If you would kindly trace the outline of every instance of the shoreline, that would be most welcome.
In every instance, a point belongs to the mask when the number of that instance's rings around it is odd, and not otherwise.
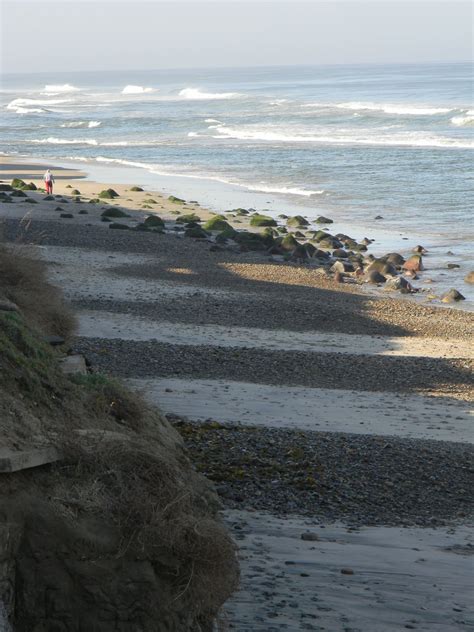
[[[455,281],[445,281],[457,273],[457,269],[447,269],[448,265],[460,265],[464,275],[470,272],[455,254],[446,256],[446,250],[450,246],[443,242],[437,244],[435,236],[424,238],[416,234],[410,238],[387,229],[362,227],[356,224],[350,226],[346,223],[335,221],[326,227],[331,234],[348,232],[351,236],[357,231],[356,241],[368,236],[372,240],[367,254],[375,253],[378,257],[389,252],[398,252],[408,258],[412,253],[412,248],[420,243],[428,248],[428,256],[424,260],[427,267],[418,281],[412,284],[421,291],[402,298],[406,302],[472,312],[474,308],[474,284],[468,285],[461,276],[457,276]],[[227,213],[220,202],[221,196],[208,193],[209,189],[215,192],[217,183],[210,180],[201,180],[180,176],[169,176],[153,174],[143,169],[116,164],[99,165],[88,162],[86,171],[79,168],[74,160],[54,160],[54,167],[42,157],[8,155],[0,157],[0,174],[6,174],[5,165],[11,164],[12,159],[17,160],[19,165],[31,163],[38,165],[39,172],[49,164],[50,168],[77,175],[70,176],[91,184],[110,183],[110,186],[119,185],[126,187],[133,183],[144,188],[144,191],[161,197],[166,209],[166,198],[170,195],[182,196],[184,191],[187,199],[199,200],[199,204],[186,204],[187,209],[196,212],[206,219],[217,213]],[[280,223],[276,199],[264,204],[264,200],[271,198],[271,194],[247,191],[247,197],[261,202],[264,206],[258,206],[258,212],[274,218]],[[441,296],[454,287],[464,295],[466,300],[447,304],[440,301]],[[365,283],[358,286],[363,293],[376,298],[388,295],[383,289]],[[240,206],[239,201],[244,197],[244,191],[236,191],[232,198],[236,208]],[[310,221],[310,225],[317,231],[322,225]],[[208,199],[210,203],[200,203],[203,197]],[[265,208],[269,203],[275,210]],[[230,218],[226,217],[227,221],[233,224]],[[394,297],[394,293],[390,291],[389,296]],[[193,195],[197,190],[201,194]],[[241,227],[248,229],[247,225]]]

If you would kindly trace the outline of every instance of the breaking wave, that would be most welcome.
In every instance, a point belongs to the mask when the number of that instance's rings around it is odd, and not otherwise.
[[[36,106],[51,106],[69,102],[69,99],[39,99],[21,98],[17,98],[8,103],[6,107],[7,110],[15,111],[17,113],[40,113],[48,111],[45,108]],[[35,106],[33,107],[27,107],[29,106]]]
[[[462,115],[455,116],[451,118],[451,123],[457,126],[467,126],[474,125],[474,110],[468,110]]]
[[[61,124],[62,129],[63,128],[85,128],[83,127],[91,128],[95,128],[101,125],[101,121],[72,121],[74,122],[70,122]]]
[[[135,85],[128,85],[123,88],[123,89],[121,93],[124,94],[141,94],[155,92],[155,89],[150,87],[146,87]]]
[[[208,92],[204,92],[196,88],[186,88],[179,91],[179,96],[186,99],[195,100],[206,100],[229,99],[237,98],[243,95],[234,92],[212,93]]]
[[[382,104],[367,102],[350,102],[337,104],[336,107],[341,109],[358,110],[381,111],[388,114],[401,115],[406,115],[423,116],[443,114],[451,111],[451,108],[443,108],[420,106],[413,106],[409,105],[405,106],[400,105]]]
[[[42,94],[47,94],[54,95],[62,93],[68,93],[80,91],[80,89],[70,84],[49,84],[44,87]]]

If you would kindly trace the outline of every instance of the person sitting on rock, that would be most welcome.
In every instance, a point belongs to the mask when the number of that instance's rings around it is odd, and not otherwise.
[[[46,188],[46,192],[49,194],[52,194],[53,190],[54,177],[49,168],[46,172],[44,175],[44,180]]]

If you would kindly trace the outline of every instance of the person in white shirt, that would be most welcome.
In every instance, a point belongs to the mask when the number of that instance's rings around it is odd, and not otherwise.
[[[53,189],[54,178],[50,170],[48,169],[44,175],[44,180],[46,188],[46,192],[51,195],[53,191]]]

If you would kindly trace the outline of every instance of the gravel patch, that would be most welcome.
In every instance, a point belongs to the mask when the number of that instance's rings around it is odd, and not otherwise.
[[[474,392],[474,361],[465,359],[452,359],[357,355],[333,353],[321,353],[297,351],[274,351],[232,347],[175,345],[153,341],[135,341],[115,339],[79,338],[74,340],[74,350],[87,356],[93,366],[100,370],[122,377],[142,378],[164,376],[218,379],[273,384],[371,391],[436,392],[437,394],[461,397],[472,399]]]
[[[434,526],[471,517],[474,497],[474,448],[467,444],[373,436],[228,426],[213,422],[195,424],[178,417],[168,416],[183,437],[196,468],[216,483],[221,499],[227,508],[270,511],[279,515],[300,514],[324,521],[344,521],[354,525],[403,525]]]

